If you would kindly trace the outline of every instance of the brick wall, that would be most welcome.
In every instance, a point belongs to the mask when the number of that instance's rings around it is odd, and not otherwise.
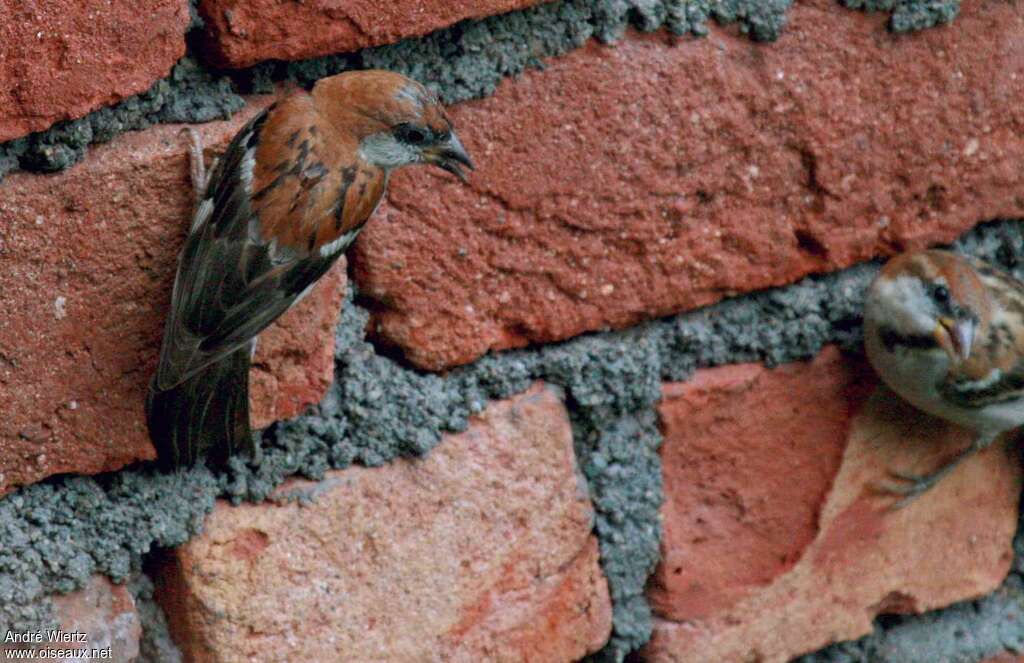
[[[11,4],[0,17],[0,428],[0,633],[76,627],[122,661],[574,661],[578,660],[875,662],[1010,661],[1024,649],[1024,549],[1015,542],[1022,474],[1013,444],[995,445],[905,510],[894,512],[869,487],[891,467],[927,468],[966,442],[965,432],[918,414],[878,384],[860,351],[860,298],[881,257],[942,242],[1021,271],[1023,260],[1024,176],[1024,9],[1011,3],[902,2],[881,13],[856,11],[859,2],[619,2],[600,0],[353,3],[183,2]],[[213,474],[201,467],[171,475],[155,471],[141,410],[191,203],[182,123],[200,130],[212,158],[244,122],[283,91],[344,69],[372,66],[403,70],[440,91],[477,166],[467,187],[421,168],[394,176],[387,199],[348,256],[307,299],[263,335],[252,373],[254,425],[265,426],[262,461]]]

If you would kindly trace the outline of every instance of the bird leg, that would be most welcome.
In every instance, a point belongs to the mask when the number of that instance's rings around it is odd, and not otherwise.
[[[218,159],[214,158],[209,170],[206,169],[204,156],[202,139],[198,132],[192,127],[186,127],[181,132],[188,133],[190,141],[189,148],[190,175],[195,201],[197,206],[204,196],[208,187],[211,174],[216,167]]]
[[[252,451],[251,464],[253,467],[257,467],[261,465],[263,460],[263,451],[261,442],[263,434],[263,430],[257,430],[250,433],[252,440]]]
[[[880,484],[876,487],[880,492],[902,496],[891,508],[896,511],[908,505],[921,495],[933,487],[963,461],[990,445],[998,435],[988,433],[977,436],[970,446],[962,450],[958,454],[936,470],[930,473],[921,475],[890,470],[888,475],[903,484]]]

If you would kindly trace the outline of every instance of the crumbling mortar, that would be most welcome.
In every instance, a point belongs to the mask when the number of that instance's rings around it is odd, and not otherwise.
[[[275,82],[291,81],[308,86],[320,78],[352,68],[378,67],[400,71],[431,85],[449,103],[489,96],[503,78],[520,74],[527,68],[542,68],[542,59],[570,52],[592,38],[610,42],[622,37],[628,25],[650,32],[664,27],[676,34],[706,35],[710,18],[721,24],[735,23],[755,40],[773,41],[781,34],[792,0],[562,0],[476,21],[465,21],[425,36],[355,52],[292,62],[268,61],[246,69],[228,72],[205,67],[192,53],[193,33],[187,38],[189,53],[173,67],[171,74],[145,91],[110,106],[0,145],[0,181],[10,171],[54,172],[80,162],[90,144],[106,142],[122,132],[143,129],[158,123],[203,122],[228,117],[243,107],[242,93],[272,91]],[[850,8],[892,11],[891,28],[897,31],[916,30],[951,21],[959,9],[959,0],[840,0]],[[191,31],[204,27],[195,0],[190,0]]]
[[[427,453],[445,432],[460,431],[491,399],[508,397],[540,378],[564,387],[571,407],[576,450],[594,502],[602,562],[614,600],[614,638],[593,660],[620,660],[650,637],[651,617],[642,590],[658,556],[661,480],[655,412],[661,380],[685,380],[696,368],[743,361],[786,362],[812,357],[827,342],[854,349],[859,343],[860,293],[876,268],[866,265],[619,332],[588,335],[562,344],[489,356],[444,377],[413,372],[378,354],[361,338],[367,314],[349,301],[339,330],[337,383],[314,413],[268,429],[263,463],[253,468],[237,461],[227,474],[216,476],[202,468],[164,476],[142,467],[99,477],[62,477],[24,488],[0,501],[0,632],[54,624],[47,593],[73,591],[97,571],[123,581],[136,574],[145,555],[154,548],[179,545],[197,533],[216,496],[259,502],[290,474],[319,480],[327,470],[355,463],[379,465],[397,457]],[[231,115],[243,105],[238,92],[265,91],[278,80],[308,83],[354,66],[398,69],[429,83],[450,103],[490,95],[501,80],[594,39],[617,40],[629,24],[646,31],[665,27],[677,33],[707,34],[706,21],[735,22],[756,40],[777,39],[792,0],[565,0],[477,22],[465,22],[427,36],[356,53],[291,63],[269,62],[230,75],[209,70],[188,56],[148,91],[75,120],[0,146],[0,176],[15,167],[39,171],[59,170],[79,161],[88,145],[159,122],[201,122]],[[957,2],[843,0],[848,7],[892,11],[892,29],[917,29],[952,19]],[[996,251],[1005,265],[1021,256],[1020,233],[1004,223],[981,231],[964,245],[978,252]],[[150,606],[151,588],[135,592]],[[874,637],[898,631],[882,624]]]
[[[895,32],[907,32],[920,30],[952,22],[959,12],[960,0],[841,0],[843,5],[850,8],[868,11],[886,11],[891,13],[890,28]]]
[[[446,432],[464,431],[471,415],[481,412],[489,401],[520,393],[538,378],[563,388],[571,414],[576,452],[594,504],[602,564],[614,602],[614,633],[609,645],[591,660],[618,661],[647,640],[651,629],[650,610],[643,596],[644,584],[658,557],[662,490],[655,409],[662,382],[684,380],[698,368],[751,361],[774,364],[811,358],[827,343],[855,351],[860,345],[860,297],[878,265],[868,263],[828,275],[810,277],[790,286],[750,294],[702,309],[620,331],[585,335],[563,343],[490,355],[442,376],[417,372],[379,354],[363,337],[368,315],[348,298],[337,334],[337,378],[324,401],[307,415],[276,424],[265,432],[263,460],[254,466],[235,460],[228,471],[217,476],[202,468],[166,475],[141,466],[98,477],[59,477],[21,489],[0,500],[0,632],[53,623],[46,594],[73,591],[95,572],[123,581],[139,571],[143,556],[155,548],[179,545],[196,534],[218,495],[236,501],[263,501],[289,475],[321,480],[327,470],[357,463],[371,466],[430,451]],[[1024,274],[1024,236],[1019,222],[1002,221],[972,230],[957,246]],[[899,638],[917,619],[958,620],[959,607],[913,619],[893,628],[880,624],[875,639]],[[1004,588],[1005,599],[993,595],[985,605],[1005,606],[1020,598],[1018,577]],[[1003,628],[984,641],[992,649],[1012,639]],[[1024,619],[1018,610],[1011,626],[1024,634]],[[904,663],[938,660],[903,658]]]

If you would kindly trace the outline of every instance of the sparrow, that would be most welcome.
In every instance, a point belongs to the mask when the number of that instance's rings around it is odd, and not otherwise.
[[[192,132],[191,173],[197,204],[179,260],[157,367],[146,400],[147,424],[161,463],[175,467],[204,460],[211,466],[223,465],[233,455],[258,452],[249,424],[248,372],[257,334],[300,300],[348,248],[383,198],[391,171],[410,164],[432,164],[467,181],[462,167],[474,168],[437,95],[417,82],[391,71],[370,70],[347,72],[320,80],[310,91],[301,90],[284,97],[249,121],[234,137],[207,177],[197,133]]]
[[[994,441],[1001,433],[1024,425],[1024,283],[987,263],[941,250],[927,250],[899,255],[886,264],[868,288],[864,311],[865,348],[871,365],[889,387],[919,410],[974,431],[974,442],[936,470],[924,475],[890,472],[898,483],[883,487],[888,492],[904,496],[893,507],[902,508],[936,484],[962,462]]]

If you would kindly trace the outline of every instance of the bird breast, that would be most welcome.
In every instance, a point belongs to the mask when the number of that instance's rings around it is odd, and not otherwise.
[[[303,93],[284,100],[270,111],[263,126],[252,177],[252,197],[254,210],[261,221],[263,239],[300,251],[321,253],[325,246],[330,252],[350,242],[378,205],[385,191],[387,176],[385,171],[360,159],[357,140],[333,127],[315,108],[308,97]]]
[[[980,433],[995,433],[1019,426],[1024,422],[1024,401],[1019,400],[992,404],[977,408],[963,407],[952,402],[941,392],[948,379],[951,365],[948,355],[940,349],[930,349],[896,347],[891,351],[881,343],[876,334],[868,333],[865,339],[865,346],[870,362],[887,386],[912,405],[929,414]]]

